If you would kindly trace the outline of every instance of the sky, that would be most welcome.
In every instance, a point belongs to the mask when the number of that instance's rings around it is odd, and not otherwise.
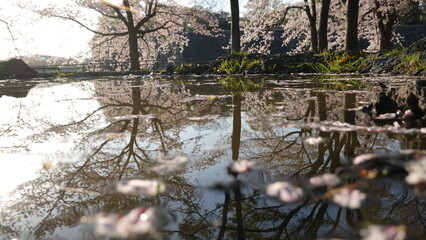
[[[4,60],[32,54],[36,54],[65,57],[74,57],[81,56],[90,57],[90,49],[88,43],[93,36],[91,32],[80,27],[75,23],[54,18],[45,18],[39,19],[29,11],[12,5],[9,0],[0,0],[0,2],[6,2],[10,5],[0,4],[0,18],[11,19],[20,19],[11,23],[10,28],[16,41],[12,41],[8,30],[5,23],[0,22],[0,60]],[[181,4],[188,5],[198,4],[205,6],[216,6],[215,10],[229,11],[229,0],[178,0]],[[52,4],[61,4],[70,0],[33,0],[34,2],[47,5]],[[247,0],[240,0],[241,9]]]

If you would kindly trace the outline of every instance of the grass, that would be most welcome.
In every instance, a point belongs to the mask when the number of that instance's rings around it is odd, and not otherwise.
[[[405,52],[406,50],[406,48],[404,47],[399,47],[397,48],[396,48],[392,50],[387,51],[382,54],[382,56],[387,57],[389,57],[401,54]]]
[[[229,57],[221,62],[217,69],[217,70],[221,72],[225,72],[227,74],[236,74],[243,73],[247,71],[248,72],[255,69],[256,68],[259,70],[264,70],[264,65],[262,60],[260,59],[250,58],[247,52],[235,52]]]
[[[421,72],[426,73],[426,59],[421,57],[421,53],[415,53],[406,56],[402,59],[401,63],[397,65],[393,68],[393,72],[396,73],[415,74]]]
[[[174,73],[183,74],[190,72],[191,69],[193,65],[191,64],[181,64],[179,65],[178,65],[173,69]]]
[[[233,92],[246,92],[252,90],[256,90],[262,88],[264,79],[257,80],[252,78],[246,78],[242,76],[227,76],[227,77],[219,79],[219,81],[225,89],[229,90]]]
[[[55,77],[58,78],[63,78],[72,77],[76,75],[82,73],[78,71],[79,72],[62,72],[58,70],[55,73]]]
[[[337,52],[324,52],[317,55],[323,58],[322,63],[311,64],[311,68],[316,72],[323,73],[338,73],[353,72],[363,70],[365,66],[366,55],[357,56],[359,55],[353,55],[349,53],[345,52],[341,53]]]

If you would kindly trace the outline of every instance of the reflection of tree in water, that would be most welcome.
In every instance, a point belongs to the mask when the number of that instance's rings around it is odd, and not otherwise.
[[[53,126],[48,130],[55,130],[61,134],[70,131],[86,135],[86,122],[99,122],[102,126],[94,132],[89,134],[75,149],[93,149],[84,159],[71,163],[65,163],[61,166],[41,172],[39,177],[22,185],[13,195],[20,197],[8,205],[5,209],[2,225],[24,232],[31,224],[31,220],[25,217],[36,216],[42,218],[37,225],[28,230],[38,238],[52,232],[59,227],[76,225],[82,216],[91,216],[100,211],[108,212],[121,211],[125,212],[138,205],[167,207],[167,203],[162,203],[165,197],[134,197],[116,193],[114,189],[117,180],[126,177],[163,178],[166,183],[175,183],[179,178],[179,174],[172,175],[168,174],[162,176],[147,170],[148,166],[152,164],[154,157],[172,154],[179,154],[185,142],[193,141],[197,139],[181,139],[179,134],[189,122],[188,117],[197,115],[201,111],[207,111],[214,113],[217,105],[214,100],[208,99],[195,101],[187,101],[191,96],[185,89],[168,83],[152,82],[144,82],[140,85],[131,87],[124,81],[120,81],[118,86],[109,86],[110,82],[97,82],[96,87],[97,95],[102,105],[97,109],[80,120],[63,126]],[[169,189],[168,194],[171,199],[185,197],[179,190]],[[100,110],[106,115],[107,121],[99,117]],[[6,211],[15,212],[7,215]],[[207,100],[211,104],[204,104]]]
[[[356,123],[358,118],[351,112],[344,110],[355,106],[355,94],[348,93],[335,98],[324,92],[301,91],[289,94],[288,99],[285,92],[279,96],[270,90],[256,93],[233,94],[233,130],[225,141],[232,146],[232,161],[247,159],[263,162],[266,169],[239,173],[230,171],[230,181],[221,182],[214,186],[217,201],[202,196],[192,182],[185,178],[185,171],[161,174],[146,170],[155,156],[179,153],[187,140],[178,135],[188,123],[188,116],[203,116],[202,112],[214,113],[217,107],[211,99],[188,101],[192,96],[184,90],[165,83],[155,82],[137,83],[132,87],[121,81],[115,86],[110,86],[111,82],[99,82],[96,89],[102,105],[96,112],[103,112],[107,120],[99,120],[102,125],[95,133],[91,133],[78,148],[87,148],[86,144],[94,149],[87,158],[64,167],[51,169],[42,173],[40,177],[23,185],[17,192],[20,197],[7,211],[20,211],[20,215],[8,215],[1,224],[17,230],[27,223],[20,216],[40,216],[43,220],[33,229],[37,237],[53,232],[57,227],[72,226],[83,216],[92,216],[99,212],[126,212],[137,206],[161,206],[173,209],[179,220],[177,228],[171,227],[164,231],[165,236],[187,239],[314,239],[324,237],[342,237],[359,238],[358,230],[364,222],[399,224],[405,223],[424,228],[426,217],[424,211],[424,201],[407,190],[407,186],[393,180],[371,181],[354,177],[353,170],[341,164],[341,153],[352,158],[361,147],[371,151],[378,148],[371,145],[372,133],[332,132],[300,127],[284,129],[273,124],[283,119],[281,112],[271,102],[285,103],[284,113],[289,117],[283,120],[294,123],[329,119]],[[305,176],[329,171],[339,173],[345,184],[357,184],[373,198],[365,208],[355,210],[338,206],[325,196],[324,188],[321,193],[308,192],[302,200],[294,203],[284,203],[266,197],[263,189],[271,180],[291,178],[295,183],[305,183]],[[115,193],[113,188],[119,178],[137,177],[163,180],[169,187],[167,192],[153,197],[131,196]],[[55,129],[66,132],[70,129],[76,131],[88,121],[92,121],[93,114],[77,122]],[[327,140],[316,145],[308,145],[303,140],[317,135]],[[211,160],[218,156],[202,156],[199,162],[206,163]],[[326,107],[331,102],[335,107]]]
[[[184,235],[186,239],[191,239],[194,235],[202,239],[303,239],[315,239],[323,237],[336,237],[356,239],[360,238],[358,230],[366,223],[395,224],[405,224],[420,231],[411,236],[418,237],[424,235],[426,226],[425,199],[418,197],[403,183],[397,180],[386,180],[375,179],[371,180],[359,179],[353,170],[345,162],[357,155],[356,150],[363,146],[371,151],[375,149],[374,143],[370,142],[374,133],[358,133],[354,131],[340,132],[336,131],[328,132],[295,127],[291,129],[279,129],[272,127],[275,120],[270,118],[275,106],[265,104],[265,100],[274,98],[256,93],[245,93],[245,102],[242,107],[239,94],[234,95],[233,109],[232,160],[238,160],[240,154],[248,159],[259,160],[267,166],[263,172],[233,173],[234,183],[222,183],[224,201],[203,215],[198,212],[193,215],[190,209],[186,220],[192,224],[186,224],[183,230],[192,234]],[[344,185],[352,186],[357,185],[371,196],[366,208],[352,209],[338,206],[317,192],[308,193],[304,200],[291,204],[265,200],[265,196],[261,189],[273,178],[281,179],[285,175],[298,175],[292,180],[303,184],[305,176],[313,176],[323,172],[337,172],[344,181]],[[305,105],[300,99],[294,103],[298,106],[305,106],[307,110],[301,119],[311,122],[316,115],[321,122],[328,119],[326,92],[311,92],[311,96]],[[356,124],[355,104],[356,98],[355,93],[345,93],[342,97],[343,107],[339,108],[342,122]],[[305,143],[302,139],[316,135],[327,140],[312,147]],[[248,106],[250,110],[245,112],[249,125],[244,127],[258,130],[241,129],[241,110]],[[254,180],[258,182],[245,182],[251,187],[242,187],[244,180]],[[211,222],[216,222],[216,231],[211,230]],[[246,174],[262,176],[252,178]],[[191,229],[189,225],[198,226]]]

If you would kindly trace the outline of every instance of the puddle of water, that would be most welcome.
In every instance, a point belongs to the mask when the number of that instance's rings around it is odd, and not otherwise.
[[[119,78],[86,80],[69,83],[2,83],[0,131],[0,233],[8,238],[26,239],[51,238],[76,239],[101,236],[124,238],[139,236],[173,239],[244,239],[306,239],[329,238],[357,239],[375,234],[416,237],[424,237],[425,208],[424,187],[426,164],[422,149],[426,148],[425,128],[406,129],[402,122],[379,125],[370,114],[359,111],[378,94],[377,81],[384,81],[395,87],[411,80],[401,76],[393,79],[374,77],[336,76],[325,78],[315,76],[269,77],[253,79],[246,91],[234,91],[242,85],[223,85],[213,77],[205,78],[197,77],[180,80],[147,78],[128,80]]]

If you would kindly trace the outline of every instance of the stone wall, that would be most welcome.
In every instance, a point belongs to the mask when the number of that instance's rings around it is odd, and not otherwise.
[[[189,40],[188,45],[184,50],[182,56],[186,62],[201,62],[205,60],[216,58],[228,54],[229,50],[225,48],[229,45],[230,31],[224,31],[220,37],[204,36],[194,33],[187,33]],[[395,29],[395,32],[401,35],[404,39],[403,46],[408,46],[414,42],[423,38],[426,37],[426,25],[409,25],[405,26],[400,26]],[[274,33],[275,40],[271,43],[270,54],[280,54],[285,53],[296,47],[297,43],[295,40],[286,46],[281,46],[283,39],[281,37],[284,31],[278,28]],[[367,45],[360,41],[360,45],[366,47]]]
[[[407,25],[405,26],[400,26],[395,28],[395,33],[400,34],[404,39],[405,40],[401,43],[406,47],[417,41],[425,37],[426,37],[426,25]]]

